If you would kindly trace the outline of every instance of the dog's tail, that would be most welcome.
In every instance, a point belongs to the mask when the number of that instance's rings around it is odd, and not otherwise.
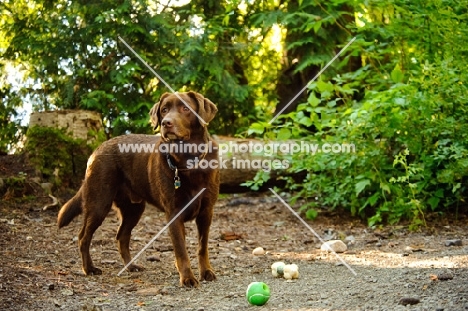
[[[76,194],[73,198],[68,201],[65,205],[63,205],[59,212],[57,221],[59,229],[67,225],[76,217],[82,212],[82,207],[81,190],[76,193]]]

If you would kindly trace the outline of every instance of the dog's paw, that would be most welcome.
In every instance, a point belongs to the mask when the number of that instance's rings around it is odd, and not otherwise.
[[[213,270],[209,269],[208,269],[201,273],[200,278],[201,281],[205,280],[208,281],[212,281],[216,280],[216,276]]]
[[[199,282],[195,277],[191,277],[183,278],[181,276],[180,282],[181,286],[190,287],[197,287],[199,286]]]
[[[100,275],[102,274],[102,270],[93,266],[87,269],[83,268],[83,273],[84,271],[85,275]]]
[[[145,268],[141,266],[134,264],[132,264],[127,267],[127,269],[128,271],[133,272],[137,272],[145,270]]]

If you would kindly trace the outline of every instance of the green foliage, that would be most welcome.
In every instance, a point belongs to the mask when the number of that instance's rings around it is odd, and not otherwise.
[[[86,169],[87,160],[92,151],[91,147],[87,145],[86,141],[72,138],[62,129],[56,129],[48,127],[42,127],[36,126],[28,129],[27,134],[27,140],[25,146],[25,151],[27,152],[29,161],[37,171],[41,173],[44,180],[48,180],[58,186],[77,186],[76,182],[81,180]]]
[[[452,210],[458,211],[468,192],[468,116],[467,112],[468,94],[465,82],[468,78],[466,45],[462,42],[468,26],[462,19],[468,12],[455,1],[441,2],[434,0],[423,6],[418,3],[402,2],[367,2],[360,19],[364,24],[359,30],[360,36],[347,52],[342,64],[359,50],[363,64],[358,70],[348,71],[344,66],[336,73],[322,75],[320,79],[311,85],[307,102],[299,105],[296,111],[280,117],[278,126],[272,127],[263,126],[259,122],[249,129],[249,133],[264,133],[265,138],[294,139],[320,145],[329,144],[354,144],[356,152],[294,154],[288,173],[302,172],[306,176],[300,183],[289,177],[286,188],[296,192],[291,202],[306,199],[302,209],[313,215],[321,208],[343,209],[367,219],[370,226],[409,220],[411,230],[425,225],[425,214],[432,212],[442,213]],[[311,198],[318,197],[318,203]],[[429,45],[425,38],[432,40]]]
[[[73,109],[88,109],[100,112],[109,135],[114,136],[129,132],[150,134],[152,130],[148,123],[148,111],[164,92],[170,91],[146,68],[118,38],[122,38],[177,91],[193,90],[202,93],[218,105],[219,112],[211,127],[219,134],[234,134],[233,129],[247,128],[250,118],[255,115],[254,98],[272,98],[264,93],[273,94],[275,72],[265,67],[256,68],[253,63],[260,64],[268,58],[271,66],[277,66],[278,56],[272,57],[269,47],[261,43],[270,30],[266,29],[257,33],[249,15],[260,9],[268,9],[264,3],[249,3],[242,7],[238,1],[207,2],[203,1],[191,1],[183,5],[170,3],[165,5],[152,1],[75,1],[71,2],[38,0],[32,1],[5,1],[0,4],[0,35],[6,39],[0,43],[0,53],[5,63],[10,63],[25,74],[22,90],[8,89],[9,98],[16,96],[32,104],[34,110]],[[267,83],[269,91],[261,91]],[[1,75],[6,76],[8,72],[0,70]]]
[[[4,154],[8,153],[11,149],[17,147],[18,142],[20,142],[23,136],[25,129],[20,123],[19,115],[14,104],[3,96],[5,103],[2,105],[0,105],[0,154]],[[0,90],[0,97],[2,93]]]

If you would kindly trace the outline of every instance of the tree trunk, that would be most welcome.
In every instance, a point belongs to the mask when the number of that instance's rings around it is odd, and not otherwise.
[[[219,143],[220,169],[221,192],[228,193],[249,191],[249,187],[240,185],[253,179],[260,170],[269,171],[270,175],[270,180],[264,185],[263,189],[277,185],[283,185],[284,182],[277,179],[280,174],[285,172],[283,166],[283,159],[277,154],[266,155],[257,152],[265,146],[265,142],[260,140],[250,139],[242,139],[215,135],[213,138]]]

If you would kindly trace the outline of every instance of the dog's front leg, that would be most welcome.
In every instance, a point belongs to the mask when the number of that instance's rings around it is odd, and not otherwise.
[[[195,277],[193,273],[191,268],[189,259],[186,248],[185,239],[185,228],[183,220],[178,218],[170,225],[169,229],[170,235],[174,248],[175,255],[176,259],[176,266],[179,273],[180,279],[180,285],[190,287],[198,287],[199,283]]]
[[[216,277],[209,260],[208,244],[209,236],[209,232],[211,224],[213,211],[212,208],[202,208],[199,214],[196,219],[196,223],[198,232],[198,262],[199,270],[200,278],[199,276],[200,281],[206,280],[207,281],[212,281],[216,280]]]

